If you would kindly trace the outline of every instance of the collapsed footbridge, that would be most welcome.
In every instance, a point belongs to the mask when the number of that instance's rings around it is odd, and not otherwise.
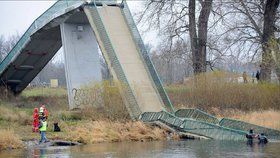
[[[24,90],[28,85],[51,59],[63,45],[66,65],[66,74],[68,93],[70,108],[75,108],[74,97],[73,90],[91,80],[100,81],[100,69],[98,55],[98,50],[100,49],[104,57],[113,78],[121,83],[119,87],[120,92],[129,113],[133,119],[140,119],[146,122],[153,122],[159,124],[163,124],[177,131],[189,133],[201,136],[207,138],[229,140],[245,140],[244,136],[249,126],[262,132],[266,132],[270,137],[278,140],[280,135],[279,131],[253,125],[243,122],[239,122],[235,120],[225,119],[220,120],[212,116],[201,111],[187,109],[175,111],[165,91],[153,65],[145,48],[142,40],[126,2],[118,3],[114,0],[108,1],[103,1],[99,0],[93,1],[61,1],[57,2],[38,18],[33,23],[6,57],[0,64],[0,86],[8,87],[11,91],[17,94]]]

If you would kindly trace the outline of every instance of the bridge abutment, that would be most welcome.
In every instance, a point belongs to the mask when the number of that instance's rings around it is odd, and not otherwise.
[[[79,108],[85,105],[98,105],[94,103],[101,99],[101,94],[91,94],[94,93],[98,93],[98,90],[94,92],[90,91],[87,87],[95,86],[94,84],[102,81],[101,68],[100,62],[99,47],[93,32],[89,24],[80,24],[62,23],[61,26],[62,43],[64,51],[66,77],[67,83],[68,97],[70,109]]]

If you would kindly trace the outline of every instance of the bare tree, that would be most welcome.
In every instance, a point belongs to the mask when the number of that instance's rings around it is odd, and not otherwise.
[[[270,40],[270,45],[272,49],[271,51],[273,60],[275,64],[275,71],[278,78],[278,81],[280,81],[280,47],[279,49],[280,45],[280,40],[278,39],[273,39],[275,40]]]
[[[50,61],[40,72],[36,77],[31,83],[32,84],[37,86],[39,85],[43,85],[43,83],[49,84],[51,79],[58,79],[58,82],[59,86],[63,86],[64,87],[66,86],[66,82],[65,71],[64,63],[57,62],[57,63]]]
[[[170,51],[168,44],[166,46],[164,42],[159,45],[155,50],[151,52],[151,58],[153,62],[158,73],[163,80],[165,84],[170,84],[175,83],[182,82],[184,78],[189,76],[192,75],[192,70],[193,72],[192,65],[191,53],[190,49],[191,49],[187,43],[179,42],[177,41],[174,45]]]
[[[195,0],[190,0],[189,3],[189,30],[191,45],[193,60],[193,67],[195,75],[197,73],[206,72],[206,46],[207,40],[208,26],[208,22],[210,13],[212,6],[212,0],[208,0],[200,1],[201,5],[201,9],[198,21],[198,27],[196,30],[196,17],[195,19],[196,4]]]
[[[201,1],[190,0],[187,5],[187,1],[179,0],[150,0],[145,3],[145,8],[144,12],[140,16],[139,21],[143,21],[149,24],[149,28],[158,28],[162,34],[168,36],[169,46],[171,50],[175,40],[176,41],[187,41],[186,38],[190,37],[190,41],[192,54],[193,68],[194,73],[200,73],[206,71],[206,48],[208,27],[208,23],[210,12],[212,8],[213,0],[199,0]],[[196,7],[199,5],[200,11],[198,19],[196,17]]]
[[[267,0],[265,6],[264,17],[264,21],[262,39],[262,45],[263,49],[262,58],[261,72],[261,76],[260,76],[262,80],[269,80],[271,75],[272,64],[270,63],[273,63],[272,52],[272,47],[273,47],[270,41],[275,39],[275,34],[276,28],[275,24],[276,18],[277,9],[279,6],[280,0]],[[279,51],[279,50],[280,49],[276,50]]]
[[[237,58],[241,57],[246,58],[245,61],[248,62],[248,61],[261,60],[261,80],[270,80],[271,73],[274,63],[272,60],[271,53],[272,52],[269,45],[269,40],[274,39],[277,34],[277,28],[279,28],[279,0],[236,0],[234,1],[221,2],[222,6],[220,16],[223,20],[222,21],[223,27],[226,29],[220,35],[217,39],[224,39],[225,43],[227,47],[224,51],[232,52]]]
[[[6,40],[2,34],[0,37],[0,60],[1,62],[12,49],[15,45],[19,39],[20,38],[19,34],[14,34],[16,35],[13,35],[9,37]]]
[[[5,44],[4,36],[1,35],[0,38],[0,62],[1,62],[5,53],[4,50],[4,42]]]

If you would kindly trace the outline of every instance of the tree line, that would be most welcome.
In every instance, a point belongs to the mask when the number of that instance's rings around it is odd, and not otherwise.
[[[166,39],[163,44],[165,51],[158,50],[161,56],[165,56],[166,52],[170,53],[177,47],[179,43],[187,45],[185,53],[189,53],[194,75],[207,71],[207,67],[213,67],[219,61],[234,58],[244,63],[249,62],[259,63],[259,68],[261,72],[261,80],[270,82],[272,69],[280,78],[280,53],[279,49],[280,39],[280,15],[279,0],[235,0],[229,1],[215,0],[191,0],[187,1],[183,0],[149,0],[144,2],[144,11],[138,14],[138,20],[139,24],[146,25],[148,30],[153,29],[159,30],[159,35]],[[179,54],[183,52],[182,50]]]
[[[271,72],[275,72],[279,80],[280,72],[280,53],[279,49],[280,37],[280,15],[279,0],[235,0],[231,1],[213,0],[191,0],[187,1],[183,0],[148,0],[142,2],[144,10],[137,14],[137,21],[139,26],[145,26],[148,31],[153,29],[157,30],[161,41],[155,49],[151,49],[151,45],[147,44],[150,56],[160,77],[165,83],[169,84],[181,81],[186,77],[212,70],[225,70],[233,72],[240,72],[247,71],[249,75],[255,75],[251,72],[261,71],[261,80],[270,81]],[[52,78],[59,79],[59,85],[66,86],[65,72],[63,63],[58,63],[51,60],[48,64],[38,75],[33,81],[34,84],[49,83]],[[0,60],[2,61],[9,51],[13,48],[20,36],[16,34],[9,37],[0,36]],[[103,78],[110,78],[109,71],[104,60],[100,57]]]

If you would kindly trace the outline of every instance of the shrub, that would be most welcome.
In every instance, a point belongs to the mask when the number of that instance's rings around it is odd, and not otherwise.
[[[103,81],[102,83],[89,85],[82,88],[83,91],[89,92],[85,95],[87,96],[82,95],[83,99],[86,97],[99,99],[99,101],[96,101],[92,103],[90,102],[81,106],[80,113],[84,120],[85,119],[89,119],[96,120],[102,119],[117,120],[121,120],[128,119],[130,118],[128,113],[121,96],[118,90],[118,83],[116,82]],[[96,98],[96,97],[100,97],[101,98]],[[98,95],[96,94],[99,93]]]
[[[82,120],[83,114],[79,111],[64,111],[60,113],[60,119],[64,121],[73,121]]]
[[[91,144],[89,143],[109,142],[132,141],[144,141],[159,140],[163,140],[167,138],[167,133],[165,130],[155,127],[147,125],[142,122],[131,122],[133,121],[124,122],[114,121],[114,122],[107,120],[101,121],[91,121],[73,126],[67,126],[65,127],[67,131],[71,131],[67,136],[67,140],[77,141],[82,143]]]
[[[21,111],[20,109],[16,108],[12,107],[14,108],[10,108],[3,106],[5,105],[0,105],[0,120],[4,120],[5,121],[14,123],[16,122],[20,124],[21,125],[31,125],[32,123],[32,115],[28,115],[26,111]]]
[[[217,116],[222,117],[229,117],[233,118],[254,124],[271,128],[275,129],[280,130],[280,111],[271,110],[261,111],[246,112],[239,110],[226,110],[228,111],[224,111]]]
[[[184,85],[178,85],[167,87],[168,93],[172,101],[177,108],[184,107],[194,107],[199,108],[203,110],[209,111],[216,108],[221,109],[238,109],[248,111],[264,110],[273,109],[280,109],[280,85],[267,83],[260,84],[246,83],[248,84],[241,83],[237,83],[236,79],[239,75],[225,72],[211,72],[209,73],[201,74],[190,80]]]
[[[14,131],[10,130],[0,130],[0,152],[1,150],[10,149],[14,149],[21,148],[23,147],[23,143],[20,139],[19,136],[14,133]]]

